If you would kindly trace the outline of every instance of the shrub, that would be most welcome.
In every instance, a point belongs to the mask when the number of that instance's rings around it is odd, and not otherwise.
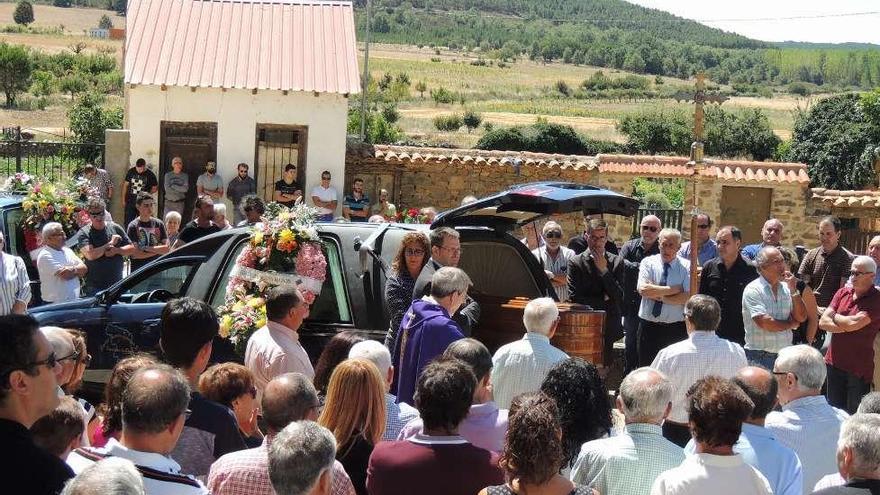
[[[32,4],[26,0],[22,0],[17,5],[13,14],[14,23],[21,25],[25,25],[25,26],[34,22],[34,13]]]
[[[555,84],[554,89],[561,94],[567,97],[571,95],[571,90],[568,84],[563,80],[558,80]]]
[[[427,91],[427,86],[425,82],[426,81],[418,81],[415,86],[415,90],[420,93],[420,96],[423,100],[424,96],[424,92]]]
[[[396,123],[399,119],[400,115],[398,110],[395,105],[387,105],[383,107],[383,108],[381,113],[383,117],[387,122],[392,123]]]
[[[53,6],[58,7],[67,8],[71,7],[71,1],[69,0],[53,0]]]
[[[463,113],[462,119],[462,123],[468,128],[468,132],[471,133],[475,129],[481,125],[482,121],[482,116],[472,110],[468,110]]]
[[[104,29],[111,29],[113,26],[111,19],[105,13],[100,19],[98,25],[99,28]]]
[[[805,97],[813,93],[813,89],[806,83],[798,81],[789,84],[787,88],[788,92],[793,94]]]
[[[643,202],[646,208],[663,209],[671,209],[672,207],[671,201],[664,194],[660,192],[650,192],[644,196]]]
[[[6,44],[5,42],[0,42],[0,87],[5,94],[7,107],[13,107],[18,94],[25,91],[30,88],[33,65],[29,54],[23,46]]]
[[[30,90],[35,96],[50,96],[55,90],[55,80],[51,73],[40,70],[35,70],[32,75],[32,84]]]
[[[369,112],[367,116],[365,130],[366,132],[365,141],[369,143],[378,144],[384,144],[395,143],[404,137],[402,130],[395,124],[387,121],[381,113],[373,112]],[[350,109],[348,119],[348,132],[355,134],[360,132],[360,112],[355,109]]]
[[[453,132],[457,131],[463,124],[462,117],[457,114],[453,114],[449,115],[438,115],[432,120],[436,130]]]
[[[430,91],[430,95],[435,102],[435,104],[449,104],[454,103],[456,99],[456,95],[454,93],[443,87],[439,87]]]
[[[68,111],[69,127],[78,142],[87,143],[104,143],[106,129],[118,129],[122,127],[123,119],[123,110],[119,107],[111,107],[107,108],[103,107],[104,100],[103,96],[96,93],[86,93],[78,99]],[[80,157],[87,160],[92,160],[97,156],[99,149],[83,146],[78,153]]]

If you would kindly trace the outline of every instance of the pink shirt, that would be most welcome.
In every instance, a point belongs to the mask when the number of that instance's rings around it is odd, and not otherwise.
[[[275,377],[290,372],[298,372],[310,379],[314,379],[314,370],[306,352],[298,340],[298,332],[276,322],[268,321],[266,325],[255,332],[249,339],[245,354],[244,364],[252,372],[258,393],[257,400],[259,404],[265,386]]]

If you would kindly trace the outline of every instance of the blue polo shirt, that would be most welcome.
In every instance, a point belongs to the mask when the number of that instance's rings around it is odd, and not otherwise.
[[[369,211],[370,203],[368,196],[366,194],[362,195],[360,199],[356,199],[353,194],[344,195],[343,206],[348,208],[353,211]],[[351,222],[365,222],[369,219],[367,217],[351,216],[350,219]]]

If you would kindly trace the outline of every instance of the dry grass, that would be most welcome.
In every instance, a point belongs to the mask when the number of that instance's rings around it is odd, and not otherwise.
[[[100,19],[105,14],[109,16],[114,26],[119,27],[124,27],[126,19],[112,11],[86,8],[63,8],[38,4],[33,4],[35,21],[31,26],[49,28],[55,28],[63,25],[65,33],[80,35],[86,34],[89,29],[97,26]],[[13,13],[16,7],[17,3],[0,3],[0,24],[14,24]]]

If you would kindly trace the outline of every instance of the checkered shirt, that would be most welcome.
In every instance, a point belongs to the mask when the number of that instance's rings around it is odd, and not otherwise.
[[[845,283],[848,277],[855,256],[841,245],[827,254],[821,246],[811,250],[806,254],[798,272],[800,278],[809,284],[815,294],[817,305],[821,307],[827,307],[835,294]]]
[[[259,447],[230,453],[222,456],[211,466],[207,481],[208,488],[213,495],[276,495],[269,478],[268,469],[268,446],[271,441],[271,437],[267,436]],[[333,470],[333,480],[331,486],[331,495],[356,495],[350,479],[344,468],[338,461],[334,461]]]
[[[396,403],[396,398],[394,395],[385,393],[386,415],[386,428],[382,438],[383,441],[392,441],[396,440],[400,432],[408,422],[420,417],[418,411],[407,403]]]
[[[792,304],[791,294],[786,283],[778,282],[778,295],[774,296],[769,283],[763,276],[760,276],[745,287],[743,294],[742,309],[742,315],[745,333],[745,349],[777,353],[783,348],[792,345],[792,331],[771,332],[763,330],[754,322],[753,317],[760,315],[767,315],[776,320],[786,320],[791,316]]]

